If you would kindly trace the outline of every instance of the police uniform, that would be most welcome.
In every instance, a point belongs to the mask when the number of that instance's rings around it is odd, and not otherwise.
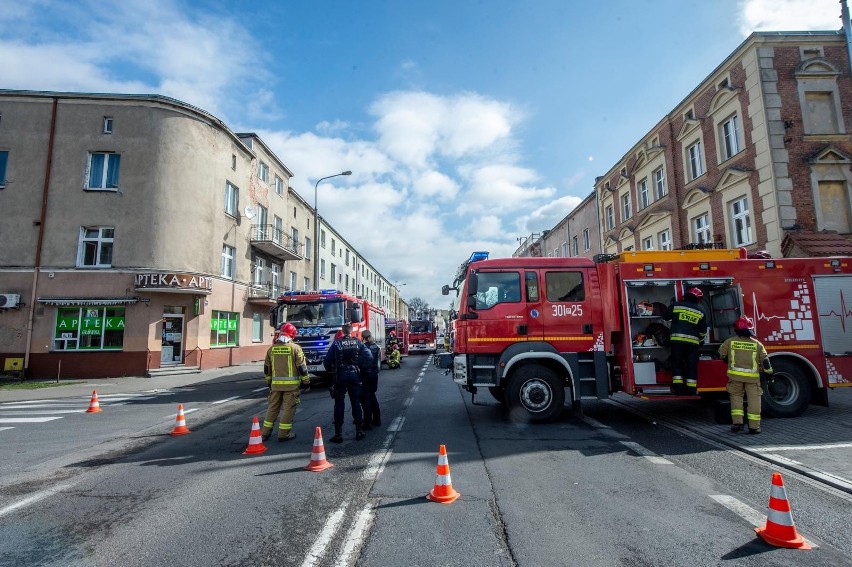
[[[332,344],[324,359],[324,367],[329,368],[334,368],[335,376],[335,382],[333,388],[333,395],[335,400],[334,415],[335,435],[329,441],[337,443],[342,442],[342,428],[344,419],[345,399],[348,392],[353,417],[356,428],[356,440],[364,439],[364,434],[362,429],[363,419],[361,403],[361,392],[362,388],[361,373],[373,361],[373,357],[361,341],[349,335],[345,335]]]
[[[772,372],[768,364],[767,351],[762,343],[748,334],[739,334],[729,338],[720,346],[719,351],[721,358],[728,361],[727,375],[729,380],[727,386],[730,396],[733,431],[739,431],[746,417],[749,430],[753,434],[760,432],[761,408],[762,389],[760,383],[760,371],[763,366],[768,374]],[[744,392],[748,400],[748,411],[744,413],[743,402]]]
[[[309,379],[305,357],[301,347],[292,341],[289,337],[284,337],[285,342],[272,345],[267,353],[264,364],[264,372],[267,383],[270,387],[268,398],[268,409],[261,430],[263,439],[267,440],[270,436],[279,411],[283,410],[279,423],[278,440],[285,440],[294,438],[295,434],[292,430],[297,405],[300,401],[300,387],[302,383],[309,384]]]
[[[379,346],[375,342],[365,340],[364,344],[369,351],[373,358],[373,363],[368,366],[362,374],[362,395],[363,417],[364,429],[368,430],[374,426],[381,426],[380,409],[376,395],[378,384],[380,359],[381,353]]]
[[[672,351],[673,373],[672,383],[677,393],[681,392],[684,384],[694,392],[697,387],[697,371],[699,352],[699,346],[704,342],[707,327],[705,314],[698,301],[683,300],[674,303],[669,309],[665,318],[671,321],[671,331],[669,339]]]

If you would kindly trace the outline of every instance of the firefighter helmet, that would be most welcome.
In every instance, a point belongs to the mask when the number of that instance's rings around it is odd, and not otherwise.
[[[298,330],[293,324],[288,322],[281,326],[281,332],[282,334],[291,338],[295,338],[298,334]]]
[[[735,322],[734,326],[736,331],[752,331],[754,328],[754,324],[753,320],[744,316],[740,316]]]
[[[704,296],[702,290],[696,287],[693,287],[686,291],[687,294],[691,294],[692,295],[698,299],[700,299]]]

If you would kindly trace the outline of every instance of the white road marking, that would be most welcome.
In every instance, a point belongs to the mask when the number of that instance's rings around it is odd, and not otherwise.
[[[14,427],[0,427],[0,431],[12,429],[16,428]]]
[[[4,404],[0,405],[0,411],[17,410],[23,410],[49,408],[54,408],[58,409],[66,407],[88,407],[84,404],[79,403],[73,402],[75,403],[47,404],[30,404],[26,405],[10,404]]]
[[[232,396],[232,397],[217,401],[212,402],[213,405],[218,404],[225,403],[233,400],[238,399],[242,396]]]
[[[798,461],[779,455],[768,453],[766,453],[765,456],[776,460],[781,462],[793,464],[798,465],[802,465],[802,463]]]
[[[253,393],[263,391],[268,390],[268,387],[262,387],[260,388],[259,388],[252,390]]]
[[[184,409],[184,415],[191,413],[198,410],[200,408],[194,408],[190,409]],[[178,413],[175,413],[163,419],[174,419],[177,417]]]
[[[423,378],[423,377],[421,374],[415,381],[416,384],[420,384],[422,382]]]
[[[340,556],[336,562],[334,567],[348,567],[350,559],[354,551],[360,544],[364,537],[366,528],[372,517],[373,513],[372,505],[368,502],[358,514],[356,519],[346,537]]]
[[[387,431],[391,431],[396,432],[400,430],[405,419],[404,416],[397,416],[393,421],[387,429]]]
[[[419,387],[419,385],[418,384],[416,384],[413,386],[412,387],[410,391],[413,393],[415,393],[418,391]]]
[[[0,418],[0,423],[41,423],[55,420],[63,418],[60,416],[52,416],[50,417],[41,417],[19,418]]]
[[[749,450],[760,453],[782,451],[799,451],[820,450],[827,449],[848,448],[852,447],[852,443],[836,443],[832,444],[811,445],[791,446],[770,446],[749,448]]]
[[[760,513],[734,497],[727,495],[709,495],[710,498],[737,514],[755,527],[764,527],[766,522],[767,516]],[[805,537],[805,541],[814,548],[819,547]]]
[[[19,509],[25,507],[73,486],[73,484],[63,484],[36,493],[16,503],[6,507],[0,510],[0,517]]]
[[[314,543],[309,550],[301,567],[313,567],[325,554],[329,543],[336,532],[338,527],[344,516],[347,507],[350,501],[346,500],[340,508],[330,515],[320,533]]]
[[[46,414],[62,414],[81,413],[85,413],[87,409],[24,409],[10,410],[0,409],[0,416],[23,415]]]
[[[601,429],[610,429],[612,428],[592,418],[584,416],[582,420],[593,427]]]
[[[362,473],[361,478],[365,480],[374,480],[378,478],[383,471],[386,464],[392,455],[392,451],[389,448],[397,432],[391,432],[386,436],[381,449],[372,454],[367,464]]]
[[[674,463],[656,454],[635,442],[623,441],[618,441],[641,456],[656,464],[665,464],[670,465]]]

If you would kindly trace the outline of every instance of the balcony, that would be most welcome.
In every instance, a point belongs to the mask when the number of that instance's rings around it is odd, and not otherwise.
[[[248,289],[248,302],[254,304],[265,304],[274,305],[278,296],[289,289],[283,286],[274,285],[270,282],[264,283],[252,283]]]
[[[265,225],[251,225],[250,230],[250,244],[257,250],[275,259],[283,261],[290,260],[299,260],[304,259],[302,248],[302,244],[293,240],[291,236],[285,233],[281,229],[277,229],[272,225],[267,224]]]

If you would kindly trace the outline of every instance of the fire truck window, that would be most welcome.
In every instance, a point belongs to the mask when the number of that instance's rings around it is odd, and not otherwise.
[[[539,294],[537,277],[535,272],[525,272],[526,286],[526,298],[528,302],[539,302]]]
[[[520,274],[516,272],[480,272],[478,275],[478,291],[476,295],[476,309],[488,309],[500,303],[515,303],[520,302]]]
[[[547,272],[545,276],[546,286],[546,297],[549,302],[577,302],[585,300],[585,292],[582,272]]]

